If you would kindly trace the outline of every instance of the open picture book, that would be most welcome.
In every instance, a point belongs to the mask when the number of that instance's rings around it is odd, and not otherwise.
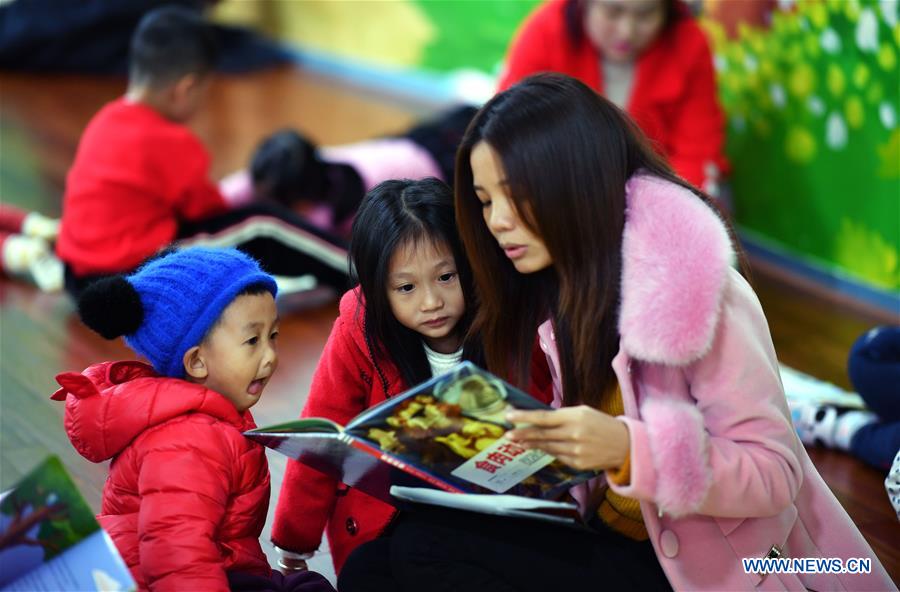
[[[0,493],[0,590],[47,591],[117,591],[136,590],[136,584],[108,534],[102,530],[94,515],[57,457],[51,456],[9,490]]]
[[[396,504],[397,500],[453,507],[461,509],[574,523],[579,520],[575,504],[555,501],[574,485],[596,476],[596,472],[574,470],[540,450],[526,449],[504,437],[513,427],[504,417],[510,409],[551,409],[546,405],[470,362],[462,362],[451,370],[361,413],[344,427],[322,418],[306,418],[245,432],[246,436],[383,501]]]

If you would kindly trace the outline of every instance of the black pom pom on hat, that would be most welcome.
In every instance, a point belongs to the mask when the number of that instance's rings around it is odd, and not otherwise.
[[[82,293],[78,300],[78,312],[83,323],[106,339],[114,339],[120,336],[134,334],[143,322],[144,312],[140,297],[134,286],[121,275],[101,279],[89,285]]]

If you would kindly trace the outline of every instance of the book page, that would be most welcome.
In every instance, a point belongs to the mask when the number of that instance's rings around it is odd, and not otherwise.
[[[391,494],[397,498],[421,503],[438,502],[449,507],[456,507],[462,509],[472,509],[480,507],[489,507],[497,509],[513,509],[526,510],[549,509],[562,511],[577,510],[577,504],[568,502],[561,502],[507,495],[458,494],[433,489],[409,487],[394,485],[391,489]]]
[[[136,586],[126,566],[116,550],[112,541],[104,531],[99,530],[65,552],[29,571],[14,581],[0,589],[4,591],[40,592],[77,591],[118,591],[135,590]]]
[[[255,429],[248,432],[254,434],[293,433],[338,433],[342,432],[344,428],[335,422],[331,420],[323,418],[302,418],[287,422]]]
[[[417,503],[488,514],[526,518],[572,525],[582,522],[576,504],[543,500],[506,495],[459,494],[423,488],[395,486],[390,489],[391,495],[400,500]]]
[[[469,493],[509,493],[531,497],[554,498],[572,486],[595,476],[595,472],[578,471],[562,464],[552,456],[540,451],[528,451],[503,438],[505,433],[514,427],[504,418],[511,409],[550,409],[550,407],[469,362],[463,362],[445,374],[434,378],[365,412],[348,424],[347,432],[374,445],[405,463],[442,479]]]

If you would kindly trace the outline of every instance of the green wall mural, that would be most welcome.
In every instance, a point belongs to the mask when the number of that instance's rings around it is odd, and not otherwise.
[[[476,2],[456,0],[415,0],[414,4],[436,25],[437,33],[426,48],[422,67],[438,71],[450,71],[464,67],[494,73],[498,69],[513,36],[519,25],[541,0],[483,0]]]
[[[736,217],[741,227],[772,241],[803,258],[846,273],[867,284],[890,291],[900,291],[900,151],[898,54],[900,49],[897,0],[832,0],[799,2],[792,11],[775,11],[769,30],[741,27],[738,39],[729,41],[716,23],[706,23],[717,54],[721,99],[729,117],[728,152],[734,164],[732,183],[735,195]]]

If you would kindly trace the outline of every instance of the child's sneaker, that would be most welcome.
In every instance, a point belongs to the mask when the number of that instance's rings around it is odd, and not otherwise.
[[[278,296],[280,297],[292,294],[309,291],[317,287],[318,283],[316,277],[310,274],[306,274],[299,276],[273,276],[278,288]]]
[[[48,251],[34,259],[29,267],[29,272],[32,279],[39,289],[44,292],[57,292],[62,290],[64,286],[64,264],[53,253]]]
[[[27,272],[34,261],[50,251],[49,245],[44,239],[16,234],[7,237],[3,242],[2,263],[3,270],[12,274],[22,274]]]
[[[278,295],[276,301],[279,313],[283,315],[299,312],[319,307],[336,300],[340,295],[331,287],[319,284],[314,276],[308,274],[296,277],[274,276],[278,289]]]
[[[22,225],[22,234],[31,237],[40,238],[52,243],[59,235],[60,219],[50,218],[36,212],[31,212],[26,215]]]
[[[853,409],[840,408],[832,405],[811,403],[807,401],[789,401],[792,421],[801,440],[804,444],[822,446],[844,450],[850,450],[852,439],[861,427],[877,421],[877,416],[872,412]]]
[[[834,446],[842,450],[850,450],[853,438],[862,427],[878,421],[878,416],[870,411],[848,410],[844,413],[839,410],[839,414],[836,422],[834,436]]]
[[[3,243],[2,262],[4,271],[16,277],[31,281],[44,292],[55,292],[61,290],[64,285],[64,265],[54,254],[49,244],[44,239],[30,236],[18,235],[7,236]]]
[[[821,446],[833,447],[836,421],[838,417],[838,412],[836,407],[829,405],[820,405],[806,401],[789,402],[792,421],[801,441],[808,446],[816,445]]]

